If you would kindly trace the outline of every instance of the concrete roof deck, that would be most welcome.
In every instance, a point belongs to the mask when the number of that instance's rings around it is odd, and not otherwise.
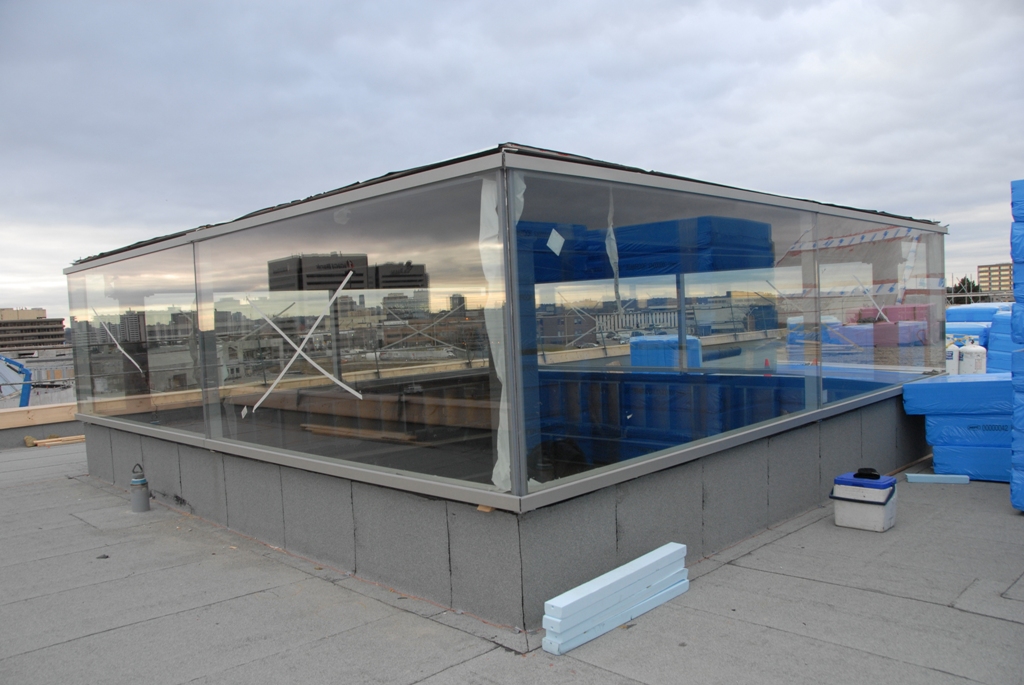
[[[416,683],[864,683],[1024,683],[1024,515],[1010,508],[1007,484],[936,485],[900,483],[896,527],[883,534],[834,527],[829,502],[705,560],[688,560],[692,582],[689,592],[617,630],[558,658],[539,650],[540,637],[504,630],[267,546],[223,528],[154,503],[151,513],[131,514],[127,493],[86,475],[85,445],[0,450],[0,683],[206,683],[359,682]]]

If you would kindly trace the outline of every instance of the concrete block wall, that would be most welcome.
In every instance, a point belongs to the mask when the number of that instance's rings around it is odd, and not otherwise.
[[[89,471],[100,479],[127,487],[133,465],[141,460],[154,495],[169,504],[287,550],[348,570],[362,577],[502,625],[533,629],[540,626],[544,601],[670,541],[686,543],[690,563],[823,503],[837,474],[868,465],[887,472],[927,454],[920,417],[906,417],[899,396],[866,407],[716,453],[694,461],[523,514],[500,511],[483,512],[473,506],[271,464],[91,425],[86,428]]]

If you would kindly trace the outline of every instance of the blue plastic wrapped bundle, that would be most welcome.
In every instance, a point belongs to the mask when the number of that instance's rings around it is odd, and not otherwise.
[[[1014,303],[1011,312],[1011,340],[1019,345],[1024,344],[1024,304]]]
[[[1011,473],[1010,490],[1011,504],[1016,510],[1024,511],[1024,467],[1020,468],[1014,468]]]
[[[988,347],[990,333],[992,322],[947,322],[945,330],[947,336],[952,335],[958,338],[966,338],[966,336],[971,336],[977,339],[979,344],[984,347]],[[957,344],[963,344],[962,341]]]
[[[991,333],[1002,335],[1009,337],[1012,332],[1012,303],[1002,303],[1006,305],[1005,308],[995,313],[991,321]]]
[[[1016,220],[1011,226],[1011,260],[1014,262],[1024,262],[1024,221],[1020,220]]]
[[[996,374],[1011,372],[1011,351],[995,350],[990,349],[987,353],[986,366],[986,374]]]
[[[926,416],[926,439],[931,446],[964,446],[1011,447],[1013,418],[1007,415],[937,415]]]
[[[1011,369],[1014,379],[1016,380],[1018,376],[1024,377],[1024,349],[1011,353]]]
[[[916,415],[945,414],[1008,415],[1012,413],[1013,403],[1013,389],[1010,373],[937,376],[908,383],[903,386],[904,407],[907,414]]]
[[[1014,221],[1020,222],[1024,222],[1024,179],[1020,180],[1011,181],[1011,211]]]
[[[965,322],[969,321],[976,322],[992,322],[997,312],[1004,311],[1008,311],[1011,307],[1010,303],[975,303],[975,304],[952,306],[946,309],[946,318],[947,322]]]
[[[1024,263],[1019,263],[1015,262],[1013,265],[1013,285],[1014,301],[1018,303],[1024,303]]]
[[[638,336],[630,339],[630,364],[634,367],[662,367],[677,368],[679,363],[678,335],[667,335],[655,336]],[[686,336],[686,368],[700,368],[702,364],[702,355],[701,344],[698,338],[694,336]]]
[[[994,351],[1003,352],[1008,354],[1022,348],[1022,345],[1014,343],[1009,335],[997,333],[992,333],[989,337],[987,349],[991,352]],[[1006,370],[1009,370],[1008,365]],[[1007,365],[1009,361],[1007,358]]]
[[[1007,447],[951,446],[935,446],[933,450],[933,466],[935,474],[951,474],[966,475],[973,480],[981,480],[1003,482],[1009,482],[1011,469],[1011,449]]]

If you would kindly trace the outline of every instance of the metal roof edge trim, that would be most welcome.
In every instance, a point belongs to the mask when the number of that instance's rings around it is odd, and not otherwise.
[[[124,419],[76,413],[75,418],[83,422],[266,462],[432,497],[491,507],[515,513],[525,513],[693,461],[731,448],[797,428],[888,399],[902,395],[902,384],[817,409],[775,420],[765,424],[740,430],[731,435],[718,437],[698,445],[684,446],[664,454],[613,467],[608,470],[522,496],[518,496],[454,483],[430,480],[428,476],[407,475],[389,472],[251,445],[209,438],[192,433],[140,424]]]
[[[86,423],[169,441],[230,455],[254,459],[260,461],[422,495],[477,505],[483,505],[517,513],[521,498],[505,493],[455,483],[430,480],[428,476],[406,475],[320,459],[314,456],[295,454],[262,447],[209,438],[183,431],[140,424],[124,419],[76,413],[76,419]]]

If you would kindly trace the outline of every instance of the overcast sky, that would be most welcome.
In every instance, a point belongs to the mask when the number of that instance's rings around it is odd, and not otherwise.
[[[679,2],[337,2],[64,2],[0,0],[0,306],[43,306],[54,316],[67,316],[65,268],[73,260],[158,235],[235,218],[250,211],[398,170],[511,141],[747,188],[937,220],[948,226],[946,273],[975,275],[975,265],[1008,261],[1009,181],[1024,177],[1024,2],[996,1]]]

